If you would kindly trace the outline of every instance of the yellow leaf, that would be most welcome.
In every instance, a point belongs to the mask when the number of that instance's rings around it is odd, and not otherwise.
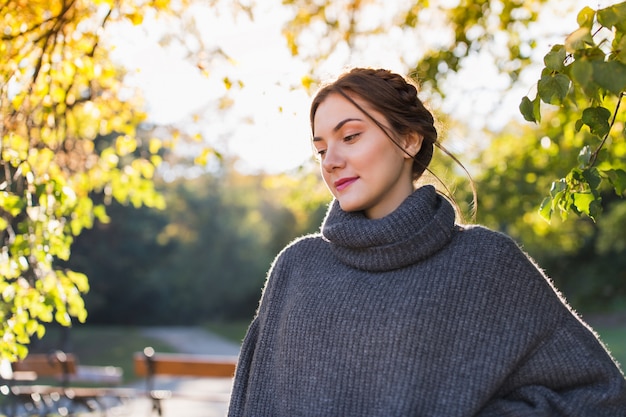
[[[304,75],[301,80],[301,84],[308,90],[310,89],[314,82],[313,78],[311,76],[307,75]]]
[[[38,339],[42,339],[44,336],[46,331],[44,325],[40,324],[38,328],[37,329],[36,335]]]
[[[156,167],[160,165],[162,162],[162,157],[158,155],[152,155],[150,158],[151,163]]]
[[[229,108],[233,106],[234,105],[234,101],[232,98],[225,96],[219,100],[219,109],[224,110]]]
[[[208,157],[210,153],[210,150],[205,148],[202,151],[194,160],[194,164],[199,165],[206,166],[208,162]]]
[[[21,107],[24,99],[25,99],[25,94],[19,93],[21,94],[16,94],[13,98],[11,102],[12,105],[14,110],[20,110]]]
[[[155,168],[151,163],[143,159],[136,159],[132,163],[133,168],[138,172],[145,178],[151,179],[154,176]]]
[[[85,274],[69,270],[70,271],[66,271],[66,275],[79,291],[84,293],[89,291],[89,287],[88,280]]]
[[[71,325],[71,319],[69,315],[66,311],[57,311],[55,314],[55,318],[58,323],[66,327],[67,327]]]
[[[149,153],[154,154],[158,153],[162,146],[162,143],[160,139],[156,138],[151,138],[149,141]]]
[[[123,156],[133,153],[137,148],[137,143],[136,139],[128,135],[124,135],[122,136],[118,136],[116,140],[116,151],[118,155]]]
[[[130,19],[134,26],[135,25],[136,26],[141,24],[143,21],[143,15],[137,12],[129,14],[126,15],[126,17]]]
[[[591,35],[589,27],[581,27],[573,32],[566,38],[565,43],[565,48],[568,53],[573,53],[578,50],[585,48],[585,44],[593,44],[593,39]]]
[[[157,9],[164,9],[168,7],[170,3],[170,0],[154,0],[153,7],[155,7]]]

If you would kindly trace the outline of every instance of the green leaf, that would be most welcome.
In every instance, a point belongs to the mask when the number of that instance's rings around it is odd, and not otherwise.
[[[577,158],[580,165],[585,166],[589,164],[591,158],[592,152],[590,146],[586,145],[581,150]]]
[[[584,121],[583,123],[582,119],[577,119],[575,123],[575,131],[578,132],[579,132],[584,125]]]
[[[565,221],[568,217],[569,210],[572,208],[572,199],[571,194],[567,189],[556,194],[553,200],[553,205],[559,208],[562,221]]]
[[[566,177],[567,183],[567,184],[571,186],[575,186],[579,184],[584,181],[583,169],[579,168],[573,168],[573,170],[572,168]]]
[[[593,218],[591,206],[596,199],[594,195],[590,193],[573,193],[574,206],[578,212],[583,213]]]
[[[534,105],[532,101],[526,96],[524,96],[521,101],[520,106],[519,104],[519,109],[525,120],[531,122],[537,122],[534,113]]]
[[[610,169],[603,172],[608,178],[610,183],[612,184],[617,195],[622,196],[626,190],[626,172],[622,169]]]
[[[551,216],[553,211],[552,197],[545,197],[542,202],[539,209],[539,213],[541,217],[545,220],[549,222],[551,220]]]
[[[9,193],[9,192],[4,191],[0,193],[0,208],[9,213],[12,217],[16,217],[23,209],[25,207],[26,203],[20,196]]]
[[[623,32],[626,32],[626,2],[622,2],[600,10],[598,10],[598,21],[601,25],[609,28],[614,27]]]
[[[566,190],[567,189],[567,185],[565,179],[561,179],[557,181],[553,181],[551,187],[550,192],[550,196],[554,199],[560,193]]]
[[[575,60],[568,68],[571,78],[576,87],[580,88],[585,95],[590,99],[600,101],[601,96],[600,91],[601,87],[593,80],[594,72],[593,62],[585,58]]]
[[[582,59],[578,59],[570,65],[570,73],[573,81],[580,85],[584,87],[585,86],[592,82],[593,76],[593,67],[590,61]]]
[[[566,96],[569,89],[570,79],[566,76],[558,73],[553,75],[544,75],[539,81],[537,86],[538,88],[538,94],[545,103],[557,105],[561,104]]]
[[[591,107],[583,110],[582,121],[585,125],[589,126],[591,133],[596,135],[600,137],[603,137],[609,132],[610,128],[609,120],[611,116],[611,112],[607,109],[603,107]]]
[[[615,38],[613,43],[612,52],[609,59],[621,62],[621,63],[626,64],[626,32],[621,34],[616,34]]]
[[[617,95],[619,95],[622,91],[626,90],[626,64],[618,61],[606,61],[608,62],[593,61],[593,80],[601,87]]]
[[[582,173],[584,180],[588,185],[591,191],[598,189],[602,180],[600,173],[597,168],[591,168],[585,169]]]
[[[565,67],[564,62],[566,58],[566,51],[563,45],[555,45],[548,54],[544,58],[545,67],[553,71],[562,71]]]

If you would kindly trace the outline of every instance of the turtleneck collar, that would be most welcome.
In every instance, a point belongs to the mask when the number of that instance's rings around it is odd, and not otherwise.
[[[455,226],[455,213],[451,204],[436,192],[433,186],[428,185],[419,188],[403,201],[395,211],[380,219],[369,219],[361,212],[344,212],[336,200],[332,202],[322,226],[322,235],[331,245],[332,251],[343,262],[355,268],[370,271],[384,271],[405,267],[424,259],[438,251],[451,240]]]

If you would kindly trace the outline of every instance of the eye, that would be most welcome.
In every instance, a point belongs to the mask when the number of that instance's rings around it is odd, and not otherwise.
[[[315,149],[315,159],[317,160],[321,160],[324,156],[326,152],[326,149]]]
[[[353,140],[357,138],[361,133],[359,132],[360,133],[356,133],[345,136],[343,140],[346,142],[348,142]]]

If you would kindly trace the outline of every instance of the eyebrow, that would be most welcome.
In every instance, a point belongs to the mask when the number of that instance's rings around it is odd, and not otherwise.
[[[347,123],[353,121],[363,121],[362,119],[356,118],[346,118],[338,123],[333,129],[333,133],[338,131]],[[314,138],[313,136],[313,142],[320,141],[323,139],[320,137],[315,136]]]

